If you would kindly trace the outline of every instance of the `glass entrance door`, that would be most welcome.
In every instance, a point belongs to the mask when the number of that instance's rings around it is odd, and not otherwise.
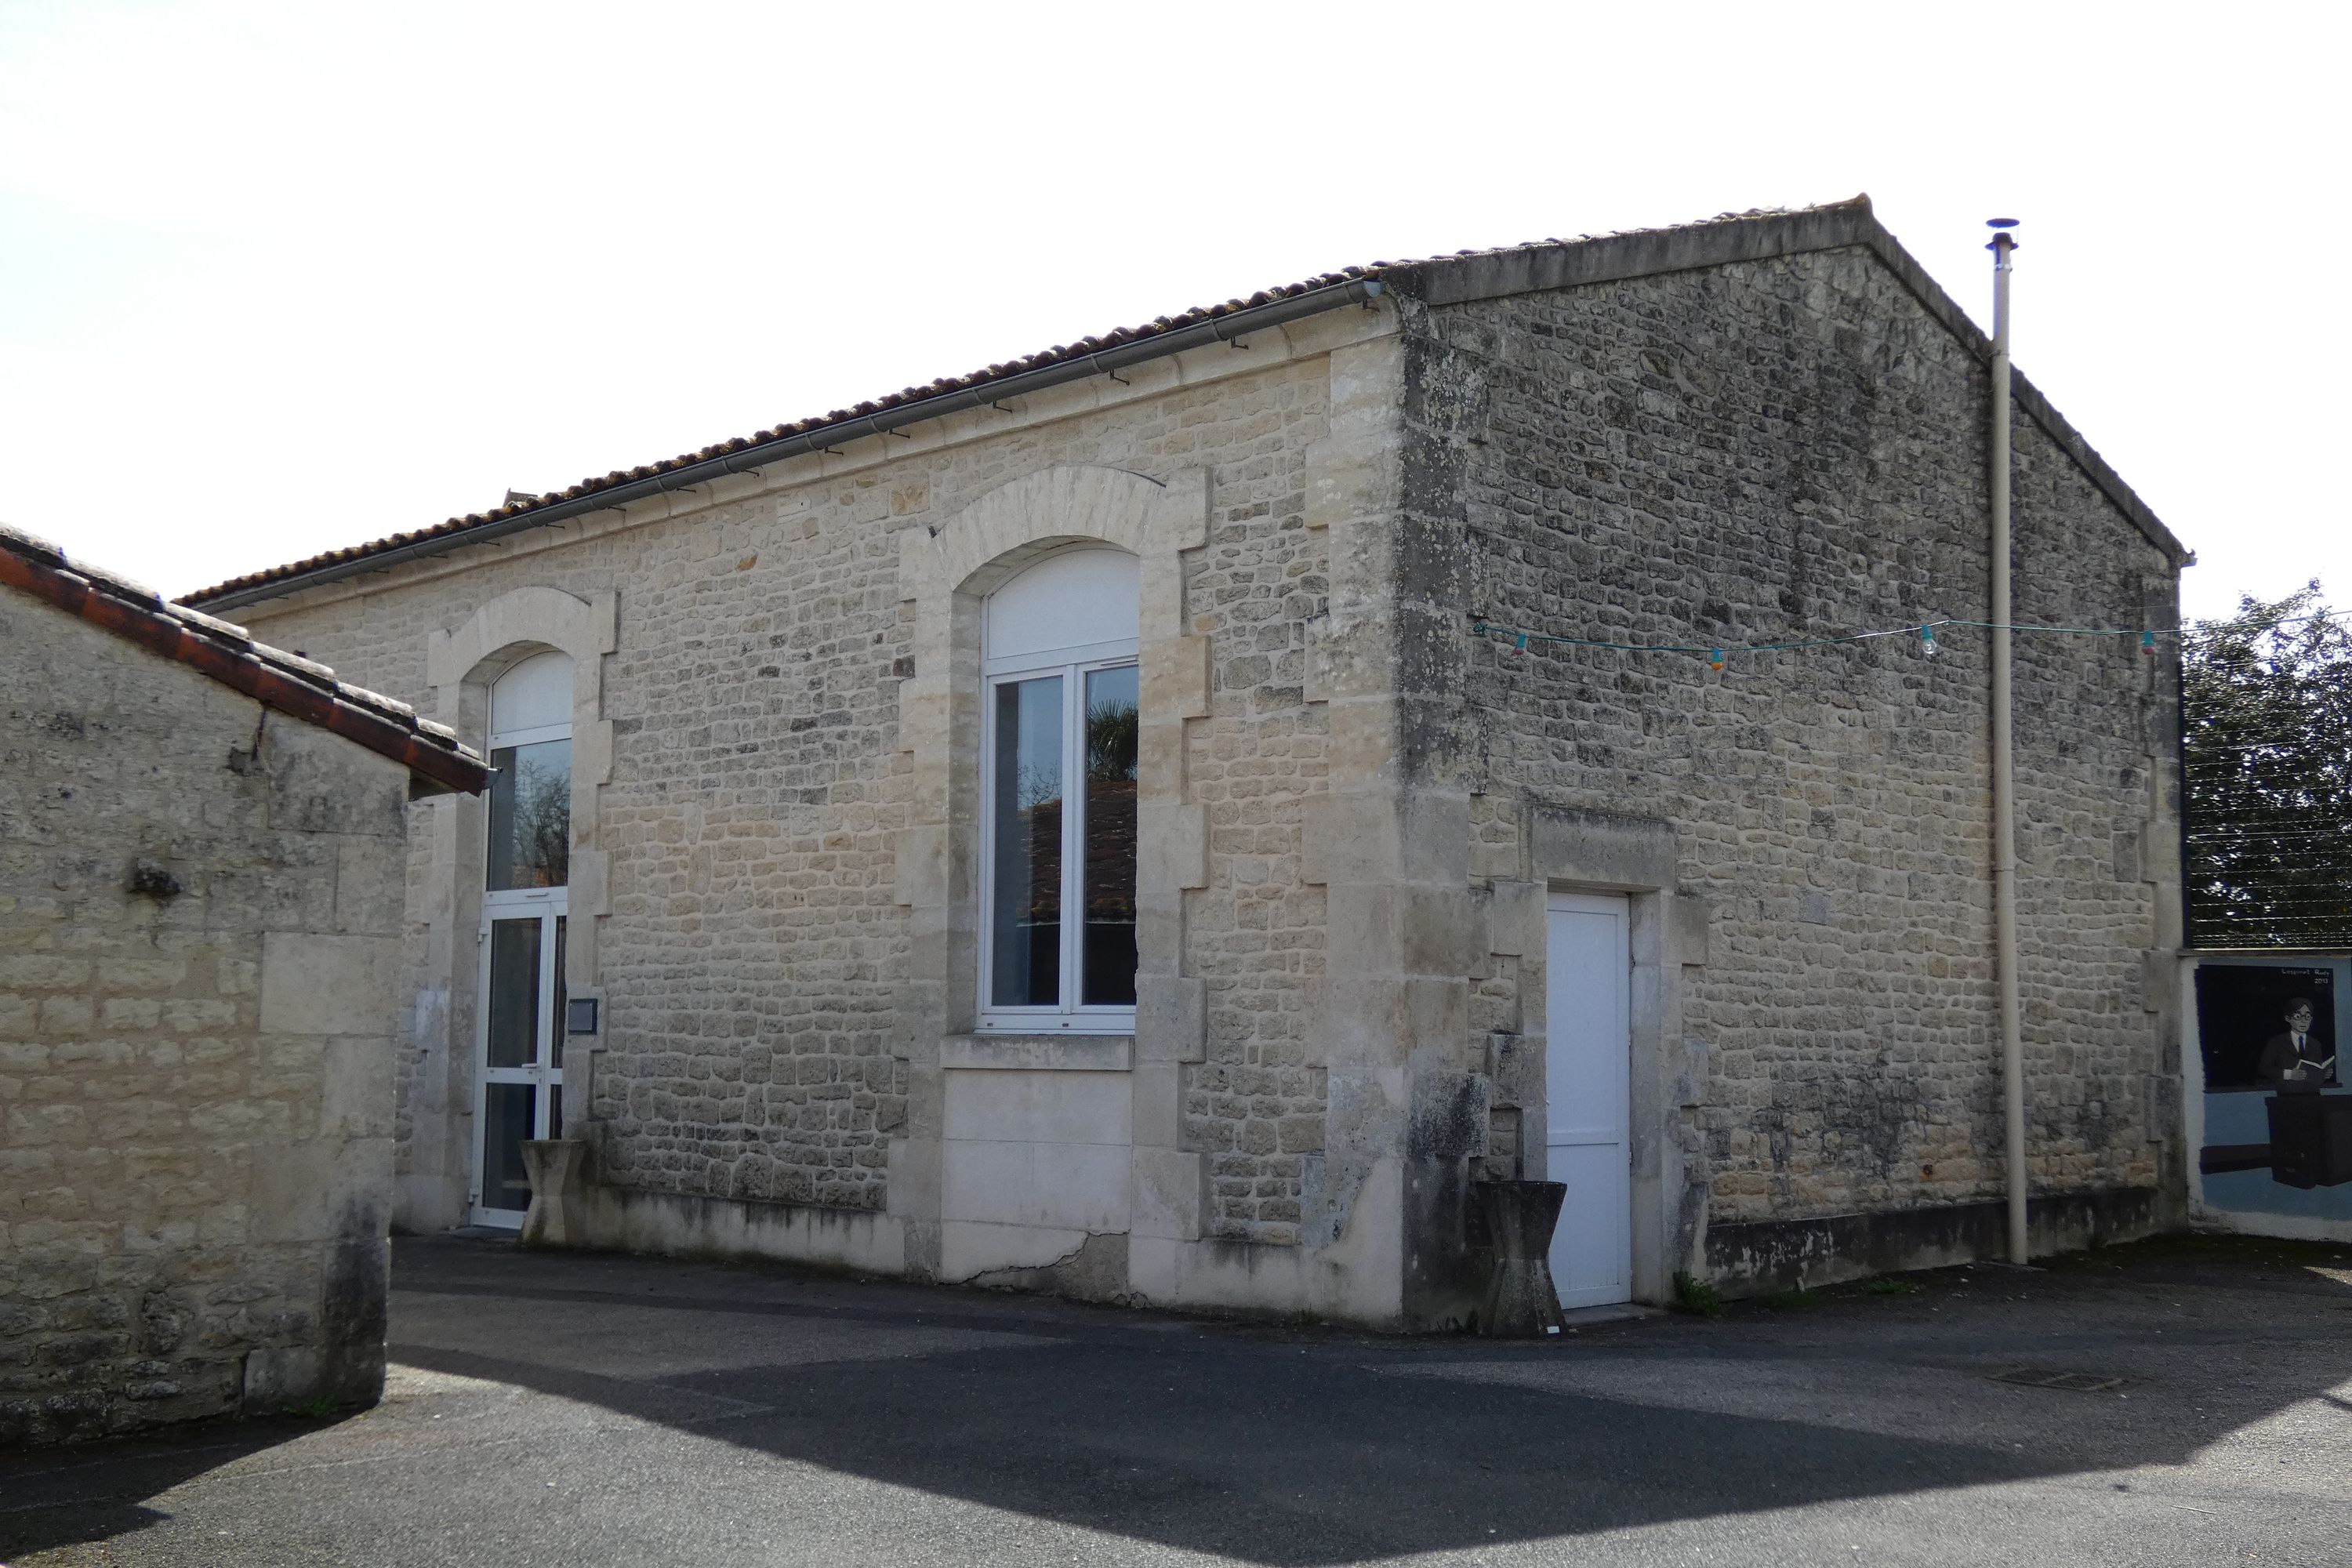
[[[481,1224],[520,1226],[530,1197],[523,1143],[562,1136],[562,1057],[565,1028],[565,920],[570,847],[572,662],[559,652],[523,658],[498,679],[490,691],[488,743],[493,776],[488,802],[477,1066],[475,1221]]]
[[[504,907],[485,920],[481,1065],[477,1125],[480,1131],[479,1188],[475,1196],[475,1222],[519,1227],[531,1194],[521,1146],[526,1141],[561,1137],[565,921],[563,893],[558,889],[541,895],[541,907],[525,912]]]

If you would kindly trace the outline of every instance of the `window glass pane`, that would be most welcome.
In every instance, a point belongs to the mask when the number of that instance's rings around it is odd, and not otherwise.
[[[530,1192],[521,1144],[532,1137],[537,1090],[530,1084],[493,1083],[485,1086],[485,1115],[482,1204],[495,1209],[523,1210],[529,1207]]]
[[[488,1065],[493,1068],[527,1067],[537,1061],[541,921],[536,916],[529,919],[499,921],[492,922],[488,1007]]]
[[[570,740],[493,750],[488,871],[488,890],[562,886],[567,882],[571,777]]]
[[[1061,676],[1002,683],[994,688],[992,868],[991,1001],[998,1006],[1059,1005],[1064,714]]]
[[[1137,667],[1089,671],[1086,676],[1084,859],[1085,921],[1082,936],[1082,1004],[1088,1005],[1132,1005],[1135,1002],[1139,681]]]

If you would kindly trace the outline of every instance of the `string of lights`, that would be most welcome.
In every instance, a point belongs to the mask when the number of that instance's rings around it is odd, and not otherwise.
[[[1507,645],[1513,653],[1524,653],[1533,644],[1640,653],[1662,653],[1705,656],[1711,669],[1723,669],[1730,655],[1774,653],[1849,645],[1895,637],[1916,637],[1923,653],[1931,657],[1937,651],[1937,634],[1939,628],[2004,630],[2018,633],[2137,638],[2142,654],[2153,658],[2159,637],[2199,637],[2222,628],[2207,626],[2119,628],[1997,623],[1947,617],[1894,627],[1831,637],[1748,643],[1696,644],[1622,641],[1560,636],[1501,625],[1479,617],[1473,622],[1472,636]],[[2266,630],[2327,618],[2329,611],[2248,626],[2232,625],[2226,629],[2240,632]]]

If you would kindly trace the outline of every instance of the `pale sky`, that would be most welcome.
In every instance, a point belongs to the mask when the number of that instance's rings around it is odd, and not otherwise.
[[[2341,7],[1816,5],[1085,5],[120,4],[0,0],[0,517],[172,593],[677,453],[1120,325],[1355,263],[1872,195],[1880,218],[1980,322],[1990,313],[1985,217],[2020,217],[2016,361],[2200,556],[2184,589],[2192,616],[2323,577],[2336,603],[2352,603],[2352,524],[2339,479],[2352,342],[2338,273],[2349,247]]]

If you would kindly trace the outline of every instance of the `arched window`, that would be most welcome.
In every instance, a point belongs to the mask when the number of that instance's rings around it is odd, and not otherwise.
[[[482,988],[478,1103],[480,1151],[475,1212],[477,1223],[519,1225],[530,1197],[521,1145],[530,1140],[561,1137],[566,913],[571,816],[572,660],[562,653],[544,652],[523,659],[497,679],[489,693],[488,757],[493,770],[484,869]]]
[[[490,798],[491,816],[486,888],[490,892],[562,886],[568,879],[572,673],[571,658],[550,651],[525,659],[498,679],[491,689],[488,747],[495,773]]]
[[[987,600],[983,626],[981,1025],[991,1029],[1124,1032],[1133,1029],[1136,968],[1139,562],[1122,550],[1080,546],[1048,555],[1003,585]]]

